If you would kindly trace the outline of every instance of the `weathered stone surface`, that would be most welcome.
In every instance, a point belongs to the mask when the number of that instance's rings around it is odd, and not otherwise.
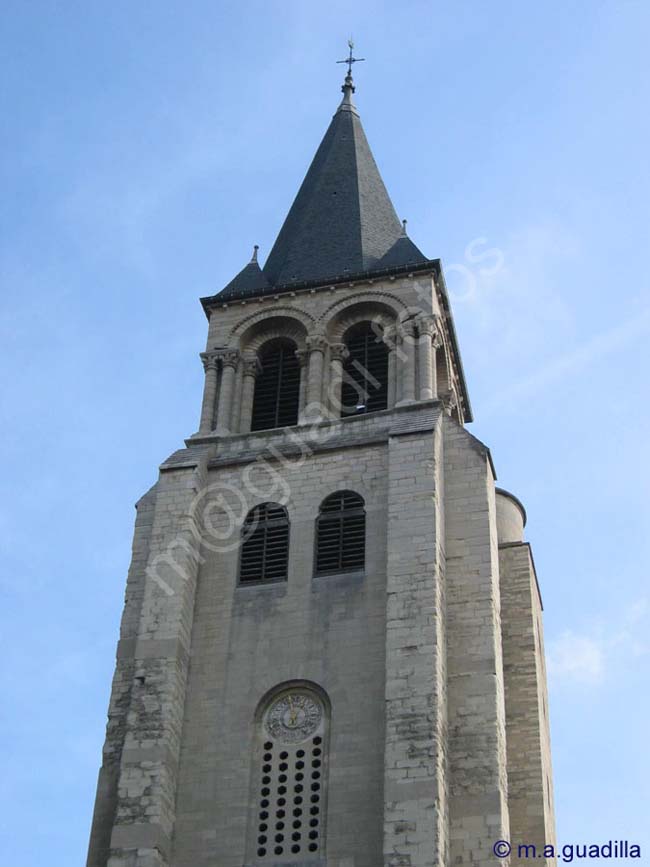
[[[247,867],[267,864],[318,867],[443,867],[495,865],[492,845],[498,839],[553,840],[553,812],[540,602],[528,546],[519,540],[521,521],[507,503],[498,515],[490,451],[463,427],[457,371],[444,326],[430,349],[391,356],[388,410],[340,419],[318,411],[319,420],[284,430],[249,432],[251,385],[244,389],[242,376],[250,377],[251,356],[266,338],[287,334],[299,346],[319,346],[321,385],[311,383],[331,407],[331,377],[346,327],[373,316],[397,333],[400,318],[417,305],[427,326],[417,338],[430,337],[446,315],[439,288],[423,275],[333,291],[306,292],[221,307],[212,314],[207,348],[230,373],[224,408],[223,371],[210,380],[201,431],[162,464],[158,482],[139,504],[88,862],[89,867]],[[260,807],[258,758],[261,711],[267,696],[285,684],[309,684],[323,694],[328,705],[327,808],[319,829],[325,845],[315,856],[255,856]],[[366,569],[333,577],[313,574],[316,521],[323,498],[342,489],[362,495],[366,514]],[[248,509],[267,501],[285,504],[290,521],[288,581],[264,586],[239,586],[240,524]],[[437,382],[441,399],[401,400],[405,392],[427,396]]]

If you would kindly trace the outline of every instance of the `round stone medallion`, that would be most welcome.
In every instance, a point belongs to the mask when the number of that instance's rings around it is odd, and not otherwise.
[[[293,743],[304,740],[314,733],[319,726],[322,718],[322,707],[311,695],[299,692],[290,692],[277,699],[270,708],[267,714],[265,724],[267,730],[271,736],[280,741]]]

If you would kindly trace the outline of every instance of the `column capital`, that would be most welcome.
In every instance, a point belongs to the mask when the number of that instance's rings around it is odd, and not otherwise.
[[[207,373],[208,370],[216,370],[218,366],[219,360],[219,356],[217,352],[213,350],[201,353],[200,356],[203,366],[205,372]]]
[[[243,368],[243,377],[249,376],[255,379],[261,370],[261,366],[256,354],[242,354]]]
[[[310,352],[318,351],[324,353],[327,348],[328,344],[327,338],[322,334],[314,334],[307,337],[305,342]]]
[[[436,320],[433,316],[423,315],[417,319],[417,325],[420,336],[426,336],[433,337],[436,331],[437,325]]]
[[[344,343],[335,343],[330,345],[330,356],[332,361],[337,361],[344,362],[349,356],[349,351]]]
[[[441,396],[441,400],[445,411],[450,416],[453,410],[458,406],[458,399],[455,390],[452,389],[445,394]]]
[[[307,363],[309,355],[309,351],[306,349],[299,349],[295,351],[295,355],[301,368],[305,366]]]
[[[399,337],[396,325],[390,325],[385,327],[383,331],[382,340],[386,345],[390,351],[394,351],[397,346]]]
[[[229,367],[236,368],[237,365],[240,358],[240,351],[237,349],[224,349],[218,351],[218,356],[223,367]]]
[[[411,319],[400,323],[399,327],[399,331],[402,337],[410,338],[414,338],[416,333],[416,324],[415,320]]]

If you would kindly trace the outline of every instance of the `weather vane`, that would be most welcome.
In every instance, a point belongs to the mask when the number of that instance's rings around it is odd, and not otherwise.
[[[351,37],[348,41],[349,51],[349,55],[346,59],[337,61],[337,63],[344,63],[348,64],[348,76],[351,76],[352,65],[356,62],[364,61],[366,58],[355,58],[353,54],[354,43]]]

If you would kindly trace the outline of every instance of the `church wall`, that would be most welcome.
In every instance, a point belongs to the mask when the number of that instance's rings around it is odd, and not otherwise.
[[[110,840],[117,807],[119,769],[126,731],[126,716],[130,702],[136,664],[132,654],[121,652],[118,656],[112,685],[102,766],[99,773],[96,801],[89,847],[88,867],[105,867],[110,847]],[[132,558],[127,579],[125,600],[120,629],[120,644],[122,651],[130,644],[133,650],[137,635],[144,592],[145,577],[144,572],[149,554],[150,540],[153,524],[155,501],[155,486],[138,501],[132,548]]]
[[[435,430],[391,437],[389,452],[387,628],[386,639],[386,727],[384,863],[387,867],[427,867],[447,863],[446,719],[444,585],[441,493],[442,487],[441,419],[438,415]]]
[[[450,855],[450,864],[494,865],[493,845],[496,840],[509,839],[503,668],[501,650],[499,572],[494,479],[486,447],[450,419],[446,418],[444,438],[445,468],[445,491],[448,665]]]
[[[387,482],[387,447],[383,445],[331,450],[313,455],[294,467],[287,461],[272,463],[251,476],[260,493],[248,495],[247,508],[258,502],[289,496],[287,506],[291,520],[289,574],[286,584],[237,587],[238,545],[223,553],[205,549],[198,584],[178,790],[173,867],[242,867],[249,812],[251,761],[254,714],[263,695],[280,683],[296,679],[312,681],[325,690],[331,703],[327,864],[336,867],[374,867],[381,862],[383,796],[385,587]],[[328,494],[343,487],[359,492],[365,498],[367,517],[367,559],[365,576],[313,577],[315,520],[320,502]],[[246,492],[242,464],[211,470],[208,483],[215,494],[232,486]]]
[[[539,847],[555,841],[552,795],[550,743],[542,628],[541,605],[529,545],[523,542],[501,544],[499,553],[502,606],[502,623],[507,729],[508,785],[511,834],[514,842],[532,843]],[[513,865],[524,862],[513,858]],[[555,863],[554,859],[548,859],[548,864]]]

